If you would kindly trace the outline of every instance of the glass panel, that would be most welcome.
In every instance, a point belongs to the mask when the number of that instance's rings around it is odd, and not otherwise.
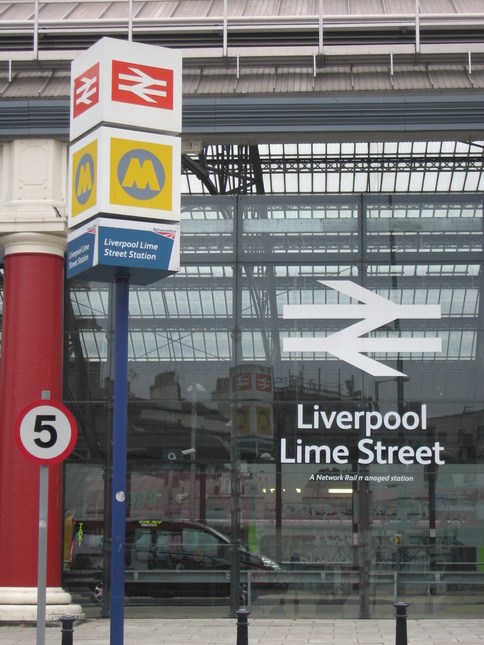
[[[484,513],[480,502],[484,453],[484,325],[480,295],[483,282],[481,197],[438,197],[426,196],[331,198],[279,198],[207,199],[184,204],[184,222],[203,222],[204,232],[189,233],[185,259],[179,274],[144,288],[131,287],[128,428],[128,518],[148,543],[144,569],[146,587],[127,586],[128,594],[157,595],[153,601],[183,608],[178,598],[189,595],[191,605],[209,605],[218,617],[240,603],[239,593],[250,594],[252,615],[297,616],[386,617],[393,598],[412,598],[412,617],[467,614],[482,594]],[[79,442],[66,467],[66,506],[72,511],[70,535],[78,531],[72,519],[109,521],[108,492],[103,468],[109,468],[112,416],[112,332],[110,286],[71,284],[68,324],[67,383],[79,427]],[[186,522],[185,530],[202,531],[197,521],[222,533],[218,554],[194,546],[190,568],[184,568],[183,586],[171,589],[180,559],[181,529],[166,528],[168,522]],[[466,586],[465,610],[453,601]],[[134,556],[126,570],[133,577],[136,571]],[[65,571],[69,585],[80,573]],[[244,549],[226,549],[228,540]],[[101,554],[98,567],[108,567]]]
[[[452,254],[477,254],[481,252],[483,244],[482,233],[482,198],[471,195],[454,199],[446,197],[438,199],[434,195],[429,199],[418,197],[372,197],[368,199],[367,226],[368,244],[367,253],[388,256],[394,254],[435,254],[439,253]]]
[[[287,198],[259,197],[257,198],[241,198],[243,223],[241,251],[245,260],[249,254],[256,257],[265,256],[285,256],[289,260],[299,261],[302,256],[317,257],[321,254],[338,254],[339,258],[347,255],[354,256],[359,253],[358,200],[352,197],[344,199],[302,198],[292,201]]]
[[[213,262],[214,258],[223,256],[225,261],[233,257],[235,249],[234,224],[234,213],[235,203],[234,198],[219,198],[215,200],[210,200],[193,197],[183,200],[180,225],[181,235],[181,261],[182,265],[190,261],[198,263],[203,261]]]

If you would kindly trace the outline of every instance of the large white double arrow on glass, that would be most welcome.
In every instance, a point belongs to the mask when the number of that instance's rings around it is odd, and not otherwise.
[[[382,377],[407,376],[404,374],[362,354],[371,353],[429,352],[433,353],[441,351],[441,339],[433,338],[361,337],[397,319],[441,319],[441,305],[398,305],[350,281],[337,281],[331,280],[318,282],[358,301],[363,304],[310,305],[284,305],[283,312],[283,319],[360,319],[356,323],[324,338],[283,338],[283,352],[326,352],[360,369],[373,376]]]

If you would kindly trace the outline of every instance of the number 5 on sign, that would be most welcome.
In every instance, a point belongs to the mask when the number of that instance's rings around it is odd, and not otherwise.
[[[31,403],[22,410],[18,416],[15,425],[15,438],[19,449],[27,458],[35,462],[46,466],[58,463],[67,458],[72,451],[77,441],[77,427],[74,418],[69,410],[59,402],[41,400]]]

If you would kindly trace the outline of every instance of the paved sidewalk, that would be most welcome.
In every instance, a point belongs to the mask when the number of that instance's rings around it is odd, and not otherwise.
[[[395,645],[395,620],[372,620],[253,619],[249,617],[248,640],[250,645],[360,645]],[[136,619],[127,619],[125,623],[125,645],[186,645],[190,643],[201,645],[236,645],[237,635],[237,623],[235,619]],[[409,620],[407,624],[408,645],[453,645],[460,643],[464,645],[484,644],[484,619],[463,620]],[[110,645],[110,621],[106,619],[91,619],[74,627],[73,645]],[[36,645],[36,628],[31,626],[0,626],[0,645]],[[60,645],[62,638],[61,626],[46,628],[45,645]]]

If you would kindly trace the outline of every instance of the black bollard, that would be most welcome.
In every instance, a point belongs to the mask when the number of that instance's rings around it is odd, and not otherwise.
[[[395,645],[407,645],[407,617],[406,610],[409,605],[404,602],[398,602],[394,604],[395,609],[396,621],[396,636]]]
[[[62,636],[61,645],[73,645],[73,631],[74,633],[73,625],[76,617],[70,616],[63,616],[59,619],[62,623]]]
[[[237,638],[236,645],[248,645],[248,615],[251,613],[247,610],[243,609],[236,610],[237,622]]]

